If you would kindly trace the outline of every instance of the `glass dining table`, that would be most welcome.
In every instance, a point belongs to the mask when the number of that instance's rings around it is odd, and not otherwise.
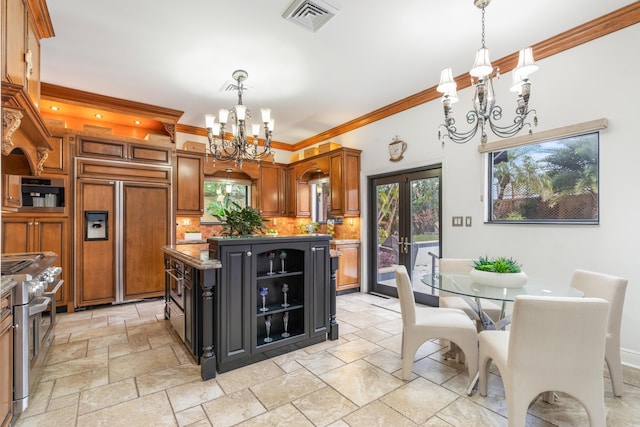
[[[461,296],[477,313],[485,330],[493,330],[504,329],[511,321],[511,316],[507,313],[506,306],[508,302],[513,302],[518,295],[532,295],[566,297],[580,297],[584,296],[583,292],[568,285],[569,284],[528,277],[527,282],[524,286],[512,288],[506,288],[475,283],[467,273],[457,273],[455,274],[428,274],[423,276],[421,282],[433,289],[434,293],[441,291]],[[491,300],[501,305],[501,313],[496,322],[482,310],[482,300]],[[543,393],[543,399],[550,404],[554,401],[554,392]],[[467,392],[470,396],[478,380],[477,374],[471,382]]]
[[[422,277],[422,283],[430,287],[435,291],[459,295],[475,310],[481,320],[484,329],[504,329],[510,322],[510,317],[506,309],[507,303],[514,301],[516,296],[521,295],[555,296],[562,297],[582,297],[583,293],[565,283],[551,281],[533,277],[528,277],[527,282],[524,286],[512,288],[506,288],[479,284],[474,282],[468,273],[457,273],[455,274],[427,274]],[[491,300],[501,305],[501,313],[497,322],[491,319],[482,309],[482,300]]]

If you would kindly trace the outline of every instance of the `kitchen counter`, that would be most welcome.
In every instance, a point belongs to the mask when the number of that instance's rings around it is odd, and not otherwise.
[[[17,284],[17,282],[10,277],[8,276],[3,276],[1,280],[0,291],[0,297],[4,297],[7,294],[12,291],[12,290]]]
[[[222,265],[220,261],[216,259],[209,259],[209,243],[196,243],[194,244],[183,244],[162,246],[161,248],[163,252],[172,256],[188,265],[200,270],[217,269],[222,268]]]
[[[335,245],[354,244],[359,244],[360,242],[360,240],[356,239],[335,239],[330,241],[330,244]]]

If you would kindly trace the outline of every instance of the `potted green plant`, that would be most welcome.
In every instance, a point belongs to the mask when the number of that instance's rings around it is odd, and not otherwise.
[[[507,288],[523,287],[527,281],[527,276],[522,270],[520,265],[515,259],[508,257],[504,257],[490,258],[486,256],[474,260],[473,267],[470,273],[471,279],[476,283],[488,286]]]
[[[223,222],[222,235],[227,236],[246,236],[255,235],[259,233],[263,233],[266,228],[265,223],[267,220],[263,218],[257,209],[248,206],[243,208],[234,201],[231,207],[221,209],[216,216]]]

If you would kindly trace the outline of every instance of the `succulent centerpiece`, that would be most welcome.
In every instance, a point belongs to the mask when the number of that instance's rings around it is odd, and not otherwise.
[[[486,256],[474,261],[473,268],[470,273],[471,279],[476,283],[488,286],[507,288],[512,288],[521,287],[525,285],[527,281],[527,276],[522,270],[520,264],[512,258],[504,257],[490,258]]]

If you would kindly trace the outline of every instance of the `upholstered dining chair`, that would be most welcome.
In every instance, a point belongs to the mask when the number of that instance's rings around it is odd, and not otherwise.
[[[605,354],[605,360],[609,371],[614,395],[620,397],[623,393],[623,385],[622,368],[620,356],[620,332],[623,307],[628,280],[624,278],[614,276],[590,271],[578,269],[574,273],[571,280],[571,286],[583,292],[585,297],[594,297],[606,299],[610,304],[610,309],[607,324],[607,328]]]
[[[482,324],[479,317],[477,304],[474,301],[471,305],[463,298],[454,294],[441,291],[439,297],[439,306],[445,308],[455,308],[463,310],[472,320],[475,320],[479,330]],[[467,273],[473,268],[473,259],[440,258],[439,263],[439,271],[446,274]],[[501,306],[489,300],[482,301],[482,310],[495,322],[500,321],[501,310]]]
[[[415,300],[409,276],[404,266],[398,266],[396,270],[396,282],[401,310],[403,327],[401,352],[402,362],[402,377],[405,381],[410,379],[415,355],[419,347],[429,340],[436,338],[444,338],[457,344],[465,355],[470,381],[476,376],[478,365],[478,337],[476,327],[469,317],[462,310],[416,306]]]
[[[515,298],[510,331],[488,330],[479,333],[479,393],[486,397],[489,367],[493,360],[499,371],[503,382],[507,405],[508,427],[525,426],[527,410],[536,396],[548,391],[559,391],[573,396],[585,407],[591,426],[597,427],[605,426],[604,385],[602,366],[605,348],[606,321],[610,304],[605,299],[595,298],[548,297],[524,295]]]

